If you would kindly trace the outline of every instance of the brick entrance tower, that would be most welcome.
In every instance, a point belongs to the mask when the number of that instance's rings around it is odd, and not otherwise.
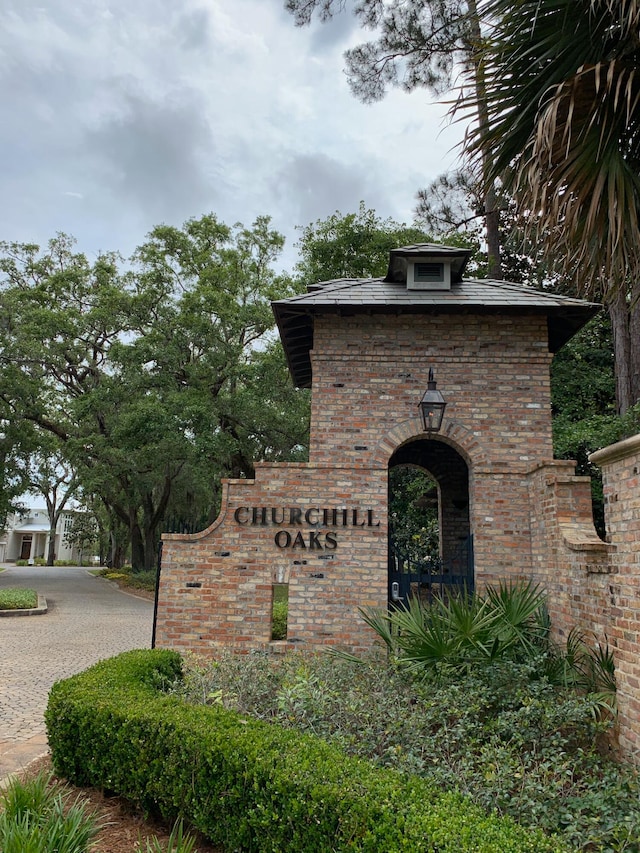
[[[313,389],[309,463],[257,463],[255,480],[226,480],[219,518],[206,530],[194,535],[164,534],[156,636],[157,644],[208,653],[220,646],[246,651],[270,646],[273,585],[289,584],[288,645],[296,647],[340,646],[359,651],[372,646],[373,634],[358,615],[358,607],[386,607],[389,593],[387,490],[389,464],[416,464],[424,468],[438,481],[443,555],[453,552],[463,538],[473,536],[473,576],[476,586],[507,577],[540,577],[542,560],[552,559],[551,528],[543,506],[549,477],[566,476],[566,463],[553,463],[549,371],[552,355],[600,309],[597,305],[501,281],[472,280],[462,277],[469,253],[462,249],[423,244],[392,250],[387,276],[378,279],[338,280],[311,285],[307,293],[272,304],[294,383]],[[432,368],[447,405],[439,430],[429,432],[418,411]],[[570,499],[578,507],[571,522],[583,542],[596,539],[584,497],[589,484],[571,476]]]

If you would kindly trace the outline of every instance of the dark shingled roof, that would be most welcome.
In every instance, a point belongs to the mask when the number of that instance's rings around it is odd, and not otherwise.
[[[387,277],[371,279],[338,279],[311,285],[307,293],[273,302],[272,306],[294,382],[298,387],[311,387],[311,369],[310,352],[313,346],[314,315],[395,314],[403,313],[432,314],[451,313],[482,314],[547,315],[550,351],[555,352],[601,309],[600,305],[503,281],[464,279],[460,277],[469,254],[466,250],[429,244],[393,250]],[[452,284],[450,290],[409,290],[405,281],[397,281],[397,273],[404,258],[412,256],[443,256],[452,255]]]

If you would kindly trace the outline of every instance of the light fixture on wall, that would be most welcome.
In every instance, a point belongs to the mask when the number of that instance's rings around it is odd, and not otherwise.
[[[427,389],[419,405],[424,430],[428,433],[436,432],[440,430],[442,423],[445,409],[447,405],[441,393],[437,390],[436,383],[434,376],[433,368],[429,368],[429,372]]]

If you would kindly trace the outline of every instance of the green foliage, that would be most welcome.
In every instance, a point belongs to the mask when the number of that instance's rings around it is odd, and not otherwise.
[[[386,275],[390,250],[399,246],[422,242],[429,242],[429,237],[421,229],[404,225],[390,219],[382,220],[374,210],[365,208],[364,202],[360,202],[358,213],[345,214],[336,213],[302,229],[298,247],[301,258],[296,267],[297,277],[303,285],[340,278],[367,278]]]
[[[640,349],[637,329],[640,318],[640,134],[640,111],[635,76],[640,54],[637,35],[638,11],[636,3],[536,0],[490,0],[482,5],[484,20],[492,20],[489,36],[480,43],[476,63],[482,70],[485,86],[471,98],[470,110],[487,109],[487,123],[471,129],[466,150],[476,155],[476,164],[487,180],[497,180],[516,199],[522,227],[529,240],[539,245],[549,264],[575,283],[574,294],[604,301],[614,324],[617,410],[622,413],[640,401]]]
[[[195,849],[195,839],[189,835],[185,835],[182,821],[175,823],[168,840],[166,846],[155,837],[147,841],[144,849],[144,853],[194,853]],[[138,844],[135,850],[143,853],[143,848]]]
[[[615,386],[613,344],[611,324],[607,314],[603,312],[595,317],[568,342],[554,357],[551,370],[553,416],[560,416],[574,422],[595,416],[615,415]]]
[[[254,459],[301,460],[306,455],[309,394],[292,387],[281,346],[272,333],[274,322],[270,301],[294,293],[290,280],[273,269],[284,242],[265,217],[258,217],[251,228],[226,226],[211,214],[187,221],[182,228],[155,227],[125,270],[116,255],[102,255],[92,263],[74,250],[73,240],[60,234],[44,251],[33,245],[0,243],[0,316],[4,324],[0,348],[1,419],[6,419],[7,453],[14,451],[18,425],[33,425],[33,440],[24,451],[53,444],[64,462],[72,471],[101,528],[101,540],[117,543],[109,562],[123,563],[126,536],[135,568],[152,570],[164,520],[171,516],[187,522],[216,516],[221,476],[252,476]]]
[[[551,368],[551,387],[553,419],[554,458],[576,460],[576,474],[591,477],[594,523],[597,531],[604,539],[605,533],[604,505],[601,470],[589,462],[589,454],[619,440],[626,434],[632,434],[640,426],[633,408],[622,418],[616,414],[616,397],[612,332],[609,318],[604,313],[597,316],[555,355]]]
[[[544,593],[537,585],[528,582],[508,585],[503,583],[497,588],[488,588],[485,594],[453,594],[446,598],[435,598],[431,605],[425,606],[416,598],[411,598],[408,607],[389,612],[369,609],[361,611],[365,620],[379,635],[400,665],[411,671],[420,673],[428,669],[440,672],[467,672],[500,659],[525,660],[541,649],[548,632],[545,622]]]
[[[127,575],[127,585],[134,588],[143,589],[151,591],[155,590],[157,575],[157,573],[154,569],[149,571],[143,571],[133,572]]]
[[[52,783],[51,775],[42,773],[25,783],[15,779],[10,780],[0,799],[0,849],[5,853],[88,853],[98,830],[98,822],[87,812],[87,804],[78,799],[72,802],[68,793],[61,787]]]
[[[28,464],[30,452],[36,444],[35,433],[30,424],[23,422],[17,423],[12,417],[11,406],[4,400],[0,400],[0,469],[3,473],[0,483],[0,531],[4,528],[8,514],[22,509],[20,498],[29,488],[29,468]],[[4,314],[0,305],[0,323],[4,322]]]
[[[273,606],[272,623],[272,640],[286,640],[287,632],[288,602],[282,601],[280,602],[274,602]]]
[[[109,580],[117,581],[121,586],[150,591],[155,591],[157,578],[157,570],[143,571],[133,571],[131,566],[125,566],[118,571],[114,571],[108,568],[103,569],[97,572],[98,575]]]
[[[18,588],[6,588],[0,590],[0,610],[28,609],[36,607],[38,599],[36,591],[32,589]]]
[[[291,654],[276,661],[262,656],[241,657],[228,654],[215,662],[189,657],[179,694],[191,701],[224,707],[306,733],[312,733],[375,765],[417,775],[442,788],[461,791],[483,807],[510,815],[525,825],[560,833],[567,843],[579,849],[607,851],[637,851],[640,834],[640,788],[635,771],[608,758],[602,737],[611,724],[594,719],[592,697],[579,696],[570,688],[554,686],[543,676],[545,657],[524,663],[502,660],[447,677],[424,673],[421,679],[408,678],[405,670],[389,664],[387,658],[373,658],[358,662],[335,656]]]
[[[544,674],[554,683],[572,687],[588,695],[593,703],[593,713],[596,718],[616,717],[616,692],[615,665],[613,653],[606,641],[603,645],[595,635],[590,635],[574,628],[568,635],[565,650],[561,652],[551,646],[548,650],[544,662]]]
[[[271,636],[272,640],[285,640],[287,636],[288,604],[288,584],[276,584],[273,589],[272,620],[272,625]]]
[[[520,209],[529,221],[529,229],[556,263],[575,276],[581,290],[595,292],[617,285],[624,288],[638,280],[640,234],[638,222],[640,144],[638,140],[640,109],[633,95],[634,73],[640,54],[637,37],[638,13],[636,3],[616,3],[576,0],[572,2],[491,0],[483,5],[484,20],[492,20],[491,34],[481,46],[482,55],[477,57],[485,76],[486,90],[473,99],[472,110],[481,98],[488,111],[488,127],[471,133],[486,162],[492,162],[489,177],[502,179],[503,185],[517,195]]]
[[[91,511],[85,510],[73,513],[70,520],[70,524],[65,527],[64,538],[64,542],[69,546],[77,548],[80,553],[80,564],[84,555],[91,551],[95,552],[98,540],[98,529],[95,517]]]
[[[438,490],[436,482],[424,471],[413,466],[396,466],[389,471],[389,523],[394,543],[414,560],[424,560],[430,558],[438,558],[440,538],[439,533]]]
[[[351,10],[364,28],[374,32],[374,39],[351,48],[345,52],[349,82],[355,95],[366,102],[380,100],[388,87],[398,87],[407,92],[422,87],[439,96],[452,86],[456,63],[469,64],[470,45],[474,43],[471,28],[471,10],[450,0],[426,3],[421,0],[413,0],[400,4],[393,2],[366,1],[353,5]],[[342,0],[285,0],[285,8],[292,13],[297,25],[309,24],[316,11],[321,22],[348,8]]]
[[[158,693],[158,685],[180,677],[180,656],[166,650],[130,652],[100,663],[83,673],[53,686],[45,716],[55,770],[75,782],[108,788],[172,820],[180,816],[224,848],[251,851],[292,851],[311,850],[463,853],[470,850],[497,853],[568,850],[562,843],[545,837],[538,830],[521,828],[511,820],[487,813],[459,793],[442,791],[436,784],[346,755],[335,745],[234,713],[216,704],[209,707],[189,706],[176,697]]]

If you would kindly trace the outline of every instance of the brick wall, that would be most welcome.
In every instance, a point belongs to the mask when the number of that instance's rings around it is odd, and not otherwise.
[[[256,464],[256,480],[233,480],[224,482],[222,514],[210,528],[197,535],[164,534],[156,639],[157,645],[208,653],[218,646],[245,651],[269,646],[273,584],[289,583],[288,642],[295,647],[332,645],[360,650],[370,647],[374,636],[358,615],[358,607],[387,605],[387,509],[386,470],[304,464]]]
[[[453,548],[468,528],[474,535],[476,585],[480,587],[509,577],[535,580],[546,588],[554,635],[562,643],[574,626],[610,643],[615,651],[622,749],[640,760],[640,435],[598,452],[591,459],[603,469],[608,543],[599,540],[592,523],[589,479],[575,476],[573,462],[553,461],[546,320],[542,317],[441,315],[437,316],[368,316],[315,318],[310,462],[297,464],[256,463],[256,479],[225,482],[220,516],[212,526],[196,535],[165,535],[156,638],[158,645],[209,653],[220,647],[238,650],[335,646],[361,651],[370,647],[375,637],[358,615],[358,608],[387,606],[387,473],[390,459],[408,447],[422,452],[439,484],[445,548]],[[448,403],[442,430],[434,437],[425,436],[416,409],[427,385],[430,366]],[[274,645],[270,637],[273,585],[289,584],[288,642]]]
[[[229,481],[225,486],[221,515],[209,529],[193,536],[165,535],[156,638],[159,645],[209,652],[220,645],[245,650],[269,645],[273,583],[289,583],[289,644],[298,647],[338,645],[360,650],[370,646],[374,636],[358,617],[358,607],[387,605],[387,471],[392,454],[418,440],[431,450],[425,456],[439,481],[445,546],[452,550],[468,529],[474,534],[476,581],[479,586],[509,576],[530,576],[539,549],[532,531],[532,470],[541,470],[552,458],[547,319],[543,316],[442,314],[434,315],[316,317],[314,335],[310,462],[305,464],[257,464],[255,481]],[[315,525],[241,523],[233,516],[241,508],[346,508],[372,514],[377,526],[331,528],[312,512]],[[417,406],[426,388],[430,366],[448,405],[442,429],[435,438],[424,435]],[[291,547],[279,547],[274,538],[279,529],[293,536]],[[334,533],[336,547],[318,546]],[[555,555],[545,546],[545,559]],[[543,523],[551,530],[551,516]]]
[[[606,633],[613,648],[616,662],[616,674],[619,717],[619,739],[622,749],[640,764],[640,434],[592,454],[590,460],[602,468],[605,503],[605,515],[608,539],[612,546],[611,566],[614,573],[610,576]]]
[[[563,644],[573,627],[592,633],[600,640],[605,636],[609,619],[611,574],[614,570],[611,561],[612,548],[598,537],[592,521],[590,478],[574,476],[575,464],[569,461],[553,461],[534,470],[530,476],[530,508],[532,539],[532,566],[531,577],[546,589],[553,632],[556,640]]]
[[[541,460],[552,459],[552,446],[549,369],[551,358],[547,343],[546,317],[447,315],[434,316],[408,315],[397,316],[360,315],[349,318],[317,317],[314,328],[313,375],[310,461],[331,462],[338,458],[366,466],[381,435],[389,433],[399,422],[416,417],[419,402],[427,386],[429,368],[433,366],[438,386],[447,401],[447,419],[467,426],[479,438],[493,464],[524,471]],[[365,445],[369,452],[355,449]]]

